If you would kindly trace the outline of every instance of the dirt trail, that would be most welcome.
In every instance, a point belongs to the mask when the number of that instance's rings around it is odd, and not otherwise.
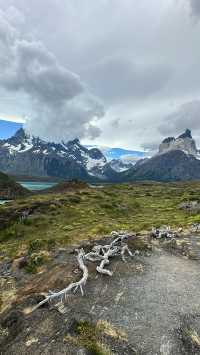
[[[180,316],[189,313],[195,313],[200,311],[200,287],[199,278],[200,268],[199,263],[168,254],[163,251],[149,258],[146,267],[148,271],[142,275],[127,278],[117,292],[123,292],[123,299],[118,303],[117,310],[114,306],[107,312],[106,317],[111,319],[112,322],[125,328],[130,336],[132,342],[138,345],[143,354],[150,354],[154,355],[158,354],[173,355],[183,354],[183,350],[174,337],[174,330],[180,327]]]
[[[26,350],[31,354],[43,354],[45,348],[45,354],[64,354],[66,350],[63,344],[63,336],[66,332],[66,325],[71,316],[86,315],[93,321],[100,319],[107,320],[116,327],[124,329],[129,336],[130,343],[137,348],[139,354],[147,355],[171,355],[192,354],[191,352],[186,352],[177,331],[180,326],[182,316],[186,314],[193,314],[200,313],[200,266],[199,261],[186,259],[186,257],[173,255],[161,249],[155,249],[150,256],[139,256],[129,260],[125,265],[119,258],[111,264],[111,269],[115,271],[113,277],[111,278],[94,273],[86,286],[86,296],[82,298],[79,294],[72,297],[66,306],[66,310],[63,315],[44,309],[39,309],[32,315],[25,318],[25,326],[6,350],[5,354],[12,354],[15,348],[15,354],[26,354]],[[38,339],[38,343],[26,348],[27,328],[29,326],[31,336]],[[59,266],[68,259],[64,252],[56,261]],[[194,236],[190,239],[197,251],[199,239]],[[44,321],[48,330],[44,337]],[[55,341],[48,341],[53,339],[56,333]],[[199,354],[197,351],[192,353]]]

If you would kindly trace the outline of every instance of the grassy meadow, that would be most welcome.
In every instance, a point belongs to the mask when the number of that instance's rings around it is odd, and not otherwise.
[[[179,204],[184,201],[200,199],[200,182],[180,183],[146,183],[123,184],[107,185],[101,188],[91,188],[87,187],[80,190],[61,192],[63,193],[53,193],[37,194],[0,206],[0,218],[7,221],[6,226],[0,226],[0,258],[14,257],[40,250],[49,250],[57,246],[63,246],[76,244],[84,240],[98,238],[115,230],[126,230],[138,232],[150,230],[152,226],[159,226],[163,224],[169,224],[173,227],[179,226],[184,228],[193,222],[200,222],[200,214],[191,214],[179,208]],[[28,218],[21,222],[18,217],[9,218],[17,213],[34,206],[33,210]]]

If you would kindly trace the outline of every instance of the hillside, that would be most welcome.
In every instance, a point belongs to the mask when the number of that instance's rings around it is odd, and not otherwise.
[[[74,184],[66,183],[53,187],[49,193],[33,195],[25,199],[18,200],[6,206],[2,206],[0,214],[7,222],[8,228],[0,231],[1,250],[7,253],[18,253],[21,247],[29,246],[32,241],[38,238],[46,243],[48,240],[52,240],[59,245],[76,243],[83,239],[109,233],[113,230],[127,229],[138,232],[145,229],[151,229],[152,225],[171,224],[175,226],[181,225],[185,226],[189,223],[196,220],[196,217],[190,216],[177,208],[180,203],[194,198],[194,196],[199,196],[200,190],[200,183],[196,182],[186,183],[176,183],[168,184],[141,182],[141,183],[110,185],[102,187],[90,187],[86,184]],[[26,224],[18,224],[20,213],[28,209],[31,213]],[[21,235],[20,240],[17,235]]]
[[[53,192],[48,194],[34,195],[1,207],[0,214],[7,223],[0,229],[0,292],[0,346],[3,354],[23,354],[38,355],[42,353],[58,355],[62,354],[121,355],[166,354],[165,349],[168,355],[183,355],[199,354],[200,349],[197,344],[200,328],[199,318],[192,306],[199,307],[199,263],[200,259],[199,234],[190,231],[192,222],[200,222],[199,209],[192,213],[180,208],[181,202],[198,200],[200,192],[200,183],[146,183],[148,182],[91,188],[85,184]],[[106,267],[111,271],[110,276],[98,274],[95,263],[83,261],[90,273],[82,296],[80,291],[70,294],[62,301],[58,299],[35,310],[33,309],[48,293],[61,290],[72,282],[81,278],[82,273],[78,266],[76,249],[83,248],[87,254],[94,246],[105,245],[112,242],[111,231],[128,230],[132,237],[127,241],[133,256],[127,255],[125,264],[117,254]],[[150,238],[151,226],[160,226],[164,224],[171,225],[174,231],[182,227],[183,231],[171,240],[155,240]],[[20,221],[19,216],[26,210],[30,211],[27,218]]]
[[[15,182],[15,180],[7,175],[1,172],[0,173],[0,199],[14,199],[18,197],[22,197],[30,194],[29,191],[24,188],[19,184]]]
[[[200,180],[200,160],[196,159],[194,156],[185,154],[182,150],[172,150],[161,155],[157,155],[134,168],[131,169],[125,172],[121,178],[127,181],[149,180],[156,181],[175,181]]]
[[[46,189],[42,191],[39,192],[44,193],[64,193],[72,191],[73,192],[77,191],[77,192],[84,189],[88,188],[90,186],[85,182],[84,182],[76,180],[72,180],[70,181],[65,181],[57,183],[56,185]]]

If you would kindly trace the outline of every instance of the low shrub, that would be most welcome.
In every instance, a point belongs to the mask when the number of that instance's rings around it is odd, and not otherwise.
[[[48,255],[45,253],[42,252],[38,254],[35,253],[30,256],[29,257],[27,265],[25,268],[26,271],[30,273],[36,273],[38,268],[39,267],[46,263],[49,259]]]
[[[35,252],[40,251],[43,246],[44,248],[45,242],[44,240],[37,239],[32,240],[29,244],[28,251],[29,256],[30,255]]]
[[[33,220],[28,218],[27,218],[23,220],[22,223],[27,226],[29,226],[33,224]]]
[[[81,197],[76,195],[72,196],[69,197],[69,202],[72,203],[77,204],[81,202]]]
[[[54,249],[56,245],[56,243],[55,239],[51,238],[52,239],[48,239],[47,242],[47,249],[50,250]]]

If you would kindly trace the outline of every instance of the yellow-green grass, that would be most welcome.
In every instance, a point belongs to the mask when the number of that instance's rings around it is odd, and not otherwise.
[[[192,182],[188,183],[173,183],[169,184],[153,183],[145,183],[123,184],[108,185],[102,188],[88,188],[78,192],[68,192],[60,194],[53,194],[35,195],[0,207],[0,216],[5,214],[9,215],[14,211],[28,208],[38,203],[38,206],[23,224],[18,221],[11,221],[8,227],[0,230],[0,251],[2,256],[14,256],[18,255],[29,248],[31,242],[38,239],[43,241],[43,247],[49,246],[49,239],[54,244],[63,246],[77,243],[83,240],[97,238],[109,233],[113,230],[119,230],[123,229],[138,232],[145,230],[150,230],[152,226],[159,226],[163,224],[169,224],[173,227],[179,226],[185,227],[194,221],[200,222],[200,214],[192,215],[180,209],[178,206],[183,201],[200,199],[200,182]]]

